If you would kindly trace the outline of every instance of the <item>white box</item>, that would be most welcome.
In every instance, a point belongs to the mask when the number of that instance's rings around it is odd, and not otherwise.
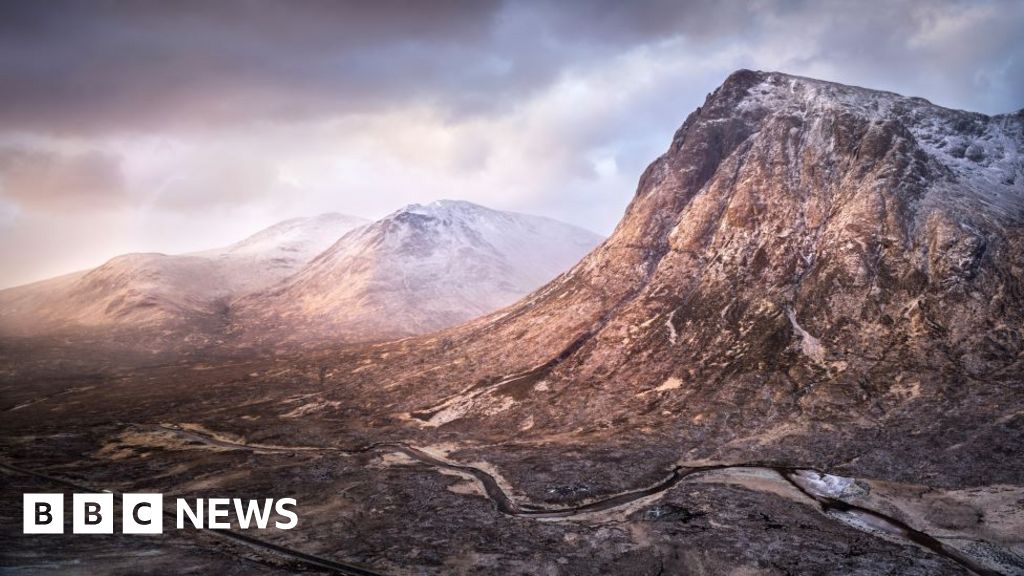
[[[64,530],[63,503],[63,494],[45,493],[24,493],[23,498],[23,534],[62,534]],[[47,521],[39,524],[39,519]]]
[[[73,532],[77,534],[113,534],[113,524],[114,508],[113,493],[96,493],[94,494],[73,494]]]
[[[162,494],[148,493],[125,493],[122,497],[122,534],[161,534],[164,512]]]

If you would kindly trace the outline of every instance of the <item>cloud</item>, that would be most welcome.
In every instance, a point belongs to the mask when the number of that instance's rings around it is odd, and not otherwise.
[[[453,196],[501,208],[548,215],[608,233],[618,220],[645,165],[664,150],[678,125],[729,73],[738,68],[776,70],[925,97],[939,104],[993,113],[1017,110],[1024,102],[1024,2],[902,0],[872,3],[841,0],[668,1],[512,1],[420,2],[374,1],[74,2],[0,2],[0,241],[19,244],[17,262],[0,253],[0,267],[9,278],[33,277],[32,256],[55,263],[55,246],[42,240],[53,226],[64,226],[69,261],[90,262],[117,252],[145,249],[172,252],[222,244],[286,217],[336,210],[375,218],[408,203]],[[102,222],[103,242],[88,240]]]
[[[10,129],[68,133],[197,128],[250,122],[287,121],[381,111],[425,101],[457,115],[500,112],[558,81],[567,70],[597,63],[640,46],[684,37],[711,53],[750,45],[774,54],[793,44],[805,47],[804,62],[821,61],[899,78],[923,76],[914,67],[942,61],[944,68],[927,70],[945,87],[977,87],[977,78],[1008,74],[1008,58],[1018,62],[1022,54],[1016,36],[1024,20],[1019,2],[974,3],[905,1],[866,7],[860,2],[813,2],[766,0],[751,3],[654,1],[646,2],[493,2],[483,1],[415,3],[387,1],[373,2],[260,2],[4,3],[0,11],[0,123]],[[1008,104],[1017,93],[974,98],[986,107]]]
[[[416,85],[436,86],[456,69],[465,78],[481,72],[478,62],[451,68],[452,60],[467,57],[466,49],[487,27],[488,15],[498,8],[493,2],[406,3],[402,2],[178,2],[89,3],[60,1],[49,3],[4,3],[0,15],[3,56],[0,61],[1,124],[20,129],[66,131],[109,130],[113,128],[149,129],[215,123],[303,117],[328,111],[372,106],[382,93],[416,93]]]
[[[0,199],[21,209],[36,210],[51,212],[60,211],[98,210],[118,205],[129,196],[126,192],[118,158],[97,151],[65,154],[50,151],[9,147],[0,149]]]

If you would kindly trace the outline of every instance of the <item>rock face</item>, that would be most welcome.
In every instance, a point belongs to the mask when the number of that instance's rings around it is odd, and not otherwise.
[[[424,424],[459,430],[497,429],[539,434],[572,430],[604,433],[658,430],[683,443],[693,457],[770,458],[773,454],[828,463],[852,458],[884,477],[888,460],[912,454],[905,467],[948,465],[951,475],[1019,476],[1004,458],[1021,441],[1024,304],[1024,114],[993,116],[945,109],[924,100],[775,73],[740,71],[730,76],[678,130],[668,151],[644,172],[635,197],[613,235],[572,270],[508,310],[454,330],[424,347],[447,368],[443,382],[409,369],[410,388],[435,391],[436,399],[408,399],[409,413]],[[999,471],[956,467],[957,461],[994,463]]]
[[[367,222],[360,218],[338,214],[324,214],[320,216],[283,221],[229,247],[190,254],[172,255],[153,253],[129,254],[116,257],[97,268],[0,292],[0,334],[29,335],[85,327],[133,327],[156,326],[223,314],[231,299],[280,281],[296,271],[346,232]]]
[[[353,340],[408,336],[443,328],[480,316],[512,303],[569,268],[601,241],[598,235],[551,219],[493,210],[467,202],[443,200],[426,205],[410,205],[372,224],[347,234],[288,281],[265,292],[243,299],[234,306],[235,327],[251,334],[279,336],[292,339],[324,338]]]

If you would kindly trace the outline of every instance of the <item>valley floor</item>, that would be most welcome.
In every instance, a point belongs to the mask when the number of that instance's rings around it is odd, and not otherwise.
[[[0,460],[4,494],[0,514],[4,573],[19,574],[266,574],[287,572],[373,574],[1018,574],[1024,572],[1024,484],[940,489],[921,484],[835,476],[770,462],[686,462],[674,439],[653,436],[646,442],[592,444],[567,435],[488,443],[487,433],[460,438],[412,423],[396,424],[361,406],[332,399],[314,360],[237,356],[139,365],[77,358],[6,364],[2,385]],[[300,522],[295,530],[178,531],[167,525],[162,536],[21,535],[21,492],[73,491],[77,489],[164,493],[167,508],[172,497],[297,498]]]

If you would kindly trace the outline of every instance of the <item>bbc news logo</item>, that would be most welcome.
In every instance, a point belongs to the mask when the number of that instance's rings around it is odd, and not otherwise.
[[[276,529],[288,530],[297,526],[298,518],[295,512],[296,500],[291,498],[254,500],[219,498],[197,499],[193,502],[179,497],[176,501],[176,529],[183,529],[189,526],[198,529],[230,529],[232,513],[239,528],[267,529],[272,523]],[[163,530],[163,495],[156,493],[125,493],[121,497],[120,531],[124,534],[161,534]],[[72,532],[76,534],[114,534],[115,505],[113,493],[72,494]],[[65,495],[61,493],[25,493],[23,497],[23,533],[28,534],[63,534],[65,529],[64,512]]]

